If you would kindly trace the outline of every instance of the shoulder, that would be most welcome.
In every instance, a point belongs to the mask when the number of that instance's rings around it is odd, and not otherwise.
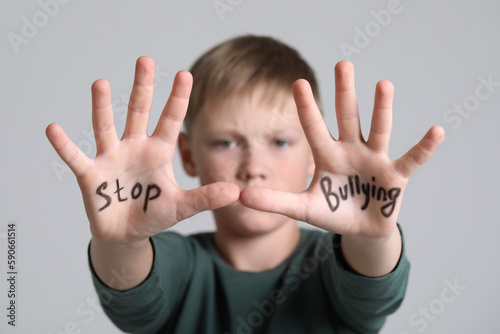
[[[174,231],[164,231],[150,238],[155,248],[159,250],[170,249],[176,249],[177,252],[181,252],[184,251],[192,253],[201,250],[209,250],[213,242],[213,232],[205,232],[188,235],[184,235],[178,232]]]
[[[330,232],[318,229],[301,228],[301,236],[300,241],[294,253],[294,257],[299,258],[313,258],[319,261],[324,261],[328,258],[334,253],[333,246],[333,241],[336,235]]]
[[[339,236],[333,233],[324,230],[316,229],[311,229],[301,228],[301,241],[299,245],[308,246],[308,247],[315,246],[323,246],[327,243],[331,244],[333,240],[339,237]]]
[[[328,236],[329,235],[333,235],[333,233],[320,229],[316,228],[312,229],[308,228],[300,228],[301,232],[305,240],[309,240],[309,241]]]
[[[194,234],[186,235],[180,233],[176,231],[165,231],[150,237],[157,241],[168,241],[183,242],[187,243],[192,242],[203,242],[208,239],[212,238],[215,232],[202,232]]]

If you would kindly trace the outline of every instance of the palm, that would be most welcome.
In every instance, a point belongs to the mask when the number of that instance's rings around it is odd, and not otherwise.
[[[152,100],[154,77],[154,63],[148,57],[140,57],[137,62],[135,79],[130,100],[126,126],[122,139],[118,140],[114,126],[109,84],[103,80],[96,81],[92,87],[93,123],[97,149],[96,159],[90,159],[83,154],[66,135],[60,126],[52,123],[47,129],[47,136],[58,153],[76,175],[82,194],[93,237],[102,240],[116,242],[126,242],[140,240],[156,234],[184,219],[204,210],[217,208],[235,202],[239,195],[238,186],[226,183],[219,183],[188,191],[181,189],[176,183],[172,166],[175,145],[186,110],[192,83],[192,77],[188,72],[180,71],[174,81],[171,94],[166,104],[157,126],[152,136],[147,135],[147,126]]]
[[[378,154],[367,148],[363,141],[347,142],[336,141],[326,145],[325,150],[329,160],[324,163],[319,162],[310,187],[305,193],[308,204],[308,223],[342,234],[371,235],[386,235],[395,224],[401,201],[402,193],[407,183],[407,178],[401,176],[395,169],[393,162],[385,156]]]
[[[352,65],[348,62],[340,62],[336,67],[336,111],[339,130],[339,140],[333,140],[315,103],[308,83],[301,79],[294,84],[294,96],[302,126],[311,147],[316,167],[310,187],[305,191],[299,194],[286,193],[264,188],[250,187],[244,190],[241,196],[242,203],[255,209],[284,214],[294,219],[302,220],[335,233],[376,237],[389,235],[394,228],[401,203],[402,196],[410,175],[433,154],[439,145],[443,137],[442,127],[432,127],[422,140],[395,162],[389,159],[388,150],[392,120],[392,110],[393,88],[390,82],[382,81],[377,84],[370,136],[366,142],[363,138],[360,128],[359,116],[354,88],[354,73]]]
[[[173,174],[172,165],[169,159],[172,149],[167,143],[148,137],[138,139],[130,139],[123,141],[113,149],[96,157],[88,171],[78,177],[93,235],[107,240],[111,239],[126,240],[130,238],[151,236],[158,233],[174,224],[179,220],[176,209],[183,190],[178,187]],[[101,195],[97,195],[96,190],[106,182],[106,188],[101,190]],[[108,206],[108,200],[103,196],[109,196],[111,201]]]

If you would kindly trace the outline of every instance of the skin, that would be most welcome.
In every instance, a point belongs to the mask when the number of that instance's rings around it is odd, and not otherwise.
[[[190,135],[182,134],[179,139],[179,146],[185,169],[190,176],[199,176],[202,185],[223,181],[234,183],[241,189],[257,185],[289,192],[299,192],[305,190],[308,176],[313,176],[314,165],[310,148],[301,126],[292,94],[283,90],[273,94],[273,100],[267,101],[262,98],[268,87],[258,86],[252,94],[244,93],[233,96],[225,101],[201,112],[196,118],[190,130]],[[285,259],[293,250],[299,241],[300,233],[295,220],[285,216],[256,210],[245,207],[240,201],[230,205],[213,211],[217,227],[215,240],[219,250],[228,263],[238,270],[259,271],[273,268]]]
[[[332,138],[315,103],[308,82],[299,79],[293,86],[294,107],[290,95],[282,94],[277,104],[270,105],[259,100],[258,89],[250,101],[240,102],[238,113],[231,113],[238,99],[230,99],[215,112],[225,117],[214,117],[202,114],[192,125],[201,128],[189,137],[179,134],[191,91],[192,77],[188,71],[179,71],[175,77],[171,93],[153,134],[148,137],[147,129],[154,84],[154,62],[148,57],[138,58],[125,129],[122,138],[118,139],[114,125],[109,83],[101,79],[92,84],[92,117],[97,149],[96,159],[88,159],[57,124],[50,124],[46,130],[47,137],[56,151],[75,174],[82,193],[92,235],[90,254],[94,269],[104,283],[118,290],[127,290],[140,284],[150,274],[153,258],[150,237],[201,211],[213,210],[217,225],[216,244],[227,263],[240,270],[260,271],[272,268],[285,260],[298,242],[299,233],[295,221],[301,220],[329,231],[342,234],[342,249],[348,262],[355,271],[367,276],[382,276],[394,269],[401,252],[401,240],[396,223],[403,193],[410,175],[433,154],[444,137],[444,130],[438,126],[431,128],[420,142],[399,159],[392,161],[387,155],[392,119],[393,85],[387,81],[377,83],[371,131],[367,142],[361,135],[354,85],[354,71],[351,63],[344,61],[337,64],[335,70],[337,119],[339,128],[339,139]],[[365,210],[360,210],[361,197],[354,197],[342,202],[337,211],[332,213],[319,186],[319,180],[325,175],[332,177],[334,189],[344,183],[347,176],[357,174],[366,180],[376,175],[378,186],[401,188],[401,194],[393,214],[388,219],[380,214],[380,205],[371,205]],[[130,190],[136,182],[157,184],[161,189],[161,196],[149,203],[147,212],[143,212],[143,201],[118,202],[115,196],[109,207],[99,212],[104,200],[96,194],[96,189],[105,181],[112,185],[117,178],[125,189]],[[201,188],[185,190],[177,185],[171,164],[178,136],[183,164],[188,174],[200,176]],[[207,148],[207,136],[230,128],[240,146]],[[264,136],[262,128],[265,124],[280,124],[284,122],[293,134],[294,145],[280,147],[283,133],[278,125]],[[305,190],[307,175],[312,175],[311,185]]]

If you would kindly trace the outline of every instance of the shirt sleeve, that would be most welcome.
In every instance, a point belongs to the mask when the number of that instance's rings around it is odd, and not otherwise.
[[[92,265],[90,255],[90,242],[88,249],[88,259],[93,283],[103,309],[112,322],[125,333],[155,333],[169,320],[182,298],[192,272],[192,253],[187,238],[172,232],[164,232],[150,238],[154,254],[153,266],[148,276],[140,285],[125,291],[116,290],[108,286],[99,279]]]
[[[351,270],[344,259],[340,246],[341,235],[330,234],[333,255],[323,273],[326,286],[330,288],[333,307],[340,319],[356,333],[378,333],[384,323],[387,316],[395,312],[401,304],[405,295],[408,281],[410,264],[406,256],[403,234],[401,228],[398,224],[403,242],[401,256],[397,265],[392,272],[384,276],[375,278],[363,276]]]

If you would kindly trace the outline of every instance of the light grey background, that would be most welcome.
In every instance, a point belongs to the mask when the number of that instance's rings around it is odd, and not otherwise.
[[[500,86],[480,87],[482,78],[500,82],[499,50],[500,5],[499,1],[420,1],[402,0],[388,23],[378,24],[373,14],[388,8],[393,1],[272,1],[219,0],[231,9],[219,15],[212,0],[168,1],[70,1],[46,8],[35,0],[11,2],[2,1],[0,7],[1,36],[0,41],[1,154],[0,267],[6,274],[6,226],[11,220],[18,223],[18,326],[14,329],[6,325],[6,279],[0,279],[0,333],[119,333],[104,314],[90,305],[96,296],[90,279],[86,251],[90,233],[79,189],[72,174],[55,168],[64,165],[45,138],[44,129],[51,121],[61,124],[73,140],[93,158],[95,151],[94,143],[87,137],[91,130],[90,84],[97,78],[110,80],[118,132],[124,129],[123,112],[133,79],[135,59],[144,54],[156,60],[158,73],[150,129],[154,126],[170,90],[173,77],[178,70],[187,69],[200,54],[217,43],[236,35],[250,33],[274,36],[298,49],[314,68],[318,76],[327,123],[335,136],[333,67],[337,61],[348,58],[355,64],[357,92],[364,133],[368,132],[376,81],[386,78],[395,84],[394,120],[390,156],[395,159],[404,153],[434,124],[443,125],[448,136],[435,155],[410,180],[399,217],[404,230],[412,269],[406,298],[400,309],[388,319],[382,333],[498,333],[500,301],[498,252],[500,183],[497,175],[499,160]],[[214,229],[210,214],[201,214],[176,226],[175,230],[185,233]],[[176,156],[176,174],[181,187],[192,188],[198,183],[184,174]],[[38,23],[38,31],[24,29],[25,43],[14,46],[9,39],[22,38],[25,22]],[[359,52],[347,57],[340,46],[357,44]],[[369,31],[369,45],[361,46],[357,30]],[[456,294],[445,290],[446,281],[463,286]],[[467,106],[461,114],[453,111],[454,104]],[[431,310],[427,319],[419,313],[430,306]]]

